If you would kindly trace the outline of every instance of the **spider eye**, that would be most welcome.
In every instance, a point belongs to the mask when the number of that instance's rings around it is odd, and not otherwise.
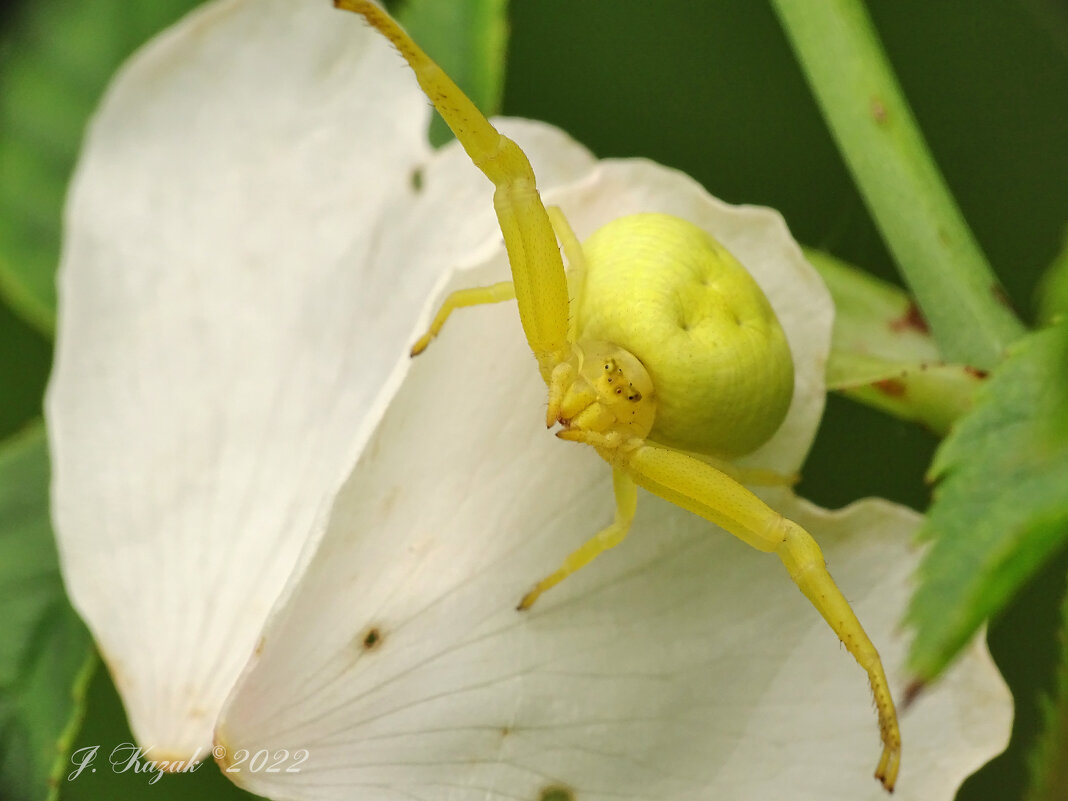
[[[635,402],[641,400],[642,396],[640,392],[635,391],[634,393],[628,396],[628,400]]]
[[[617,395],[621,395],[623,391],[621,387],[617,387],[615,391],[615,392]]]

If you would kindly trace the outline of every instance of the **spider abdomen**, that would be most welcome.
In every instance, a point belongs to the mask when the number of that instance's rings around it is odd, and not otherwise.
[[[652,378],[657,397],[657,414],[650,438],[672,447],[729,457],[750,452],[769,439],[784,419],[793,393],[793,363],[786,337],[765,295],[743,266],[713,237],[690,222],[665,214],[640,214],[613,220],[583,242],[586,270],[578,317],[579,338],[611,342],[630,351],[642,362]]]

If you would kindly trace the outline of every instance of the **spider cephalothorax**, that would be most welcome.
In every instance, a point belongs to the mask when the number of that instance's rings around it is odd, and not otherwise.
[[[656,399],[653,383],[645,367],[633,354],[614,344],[590,341],[574,344],[572,358],[556,367],[551,375],[546,425],[559,423],[565,428],[560,433],[561,438],[579,440],[584,432],[619,439],[644,439],[653,427],[656,413]]]

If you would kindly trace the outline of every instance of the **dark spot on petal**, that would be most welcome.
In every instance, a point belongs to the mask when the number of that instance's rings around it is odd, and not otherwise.
[[[371,626],[364,634],[362,638],[362,645],[364,649],[368,651],[373,650],[381,645],[383,637],[379,627]]]
[[[403,494],[403,488],[400,486],[394,486],[387,491],[382,497],[379,503],[379,511],[382,517],[388,517],[393,511]]]
[[[415,192],[419,192],[423,189],[424,183],[424,173],[422,167],[415,167],[410,174],[410,186]]]
[[[894,378],[874,382],[873,385],[879,391],[889,396],[895,397],[899,397],[904,395],[906,391],[906,385],[902,380]]]
[[[914,301],[910,300],[905,312],[901,317],[896,318],[890,322],[890,328],[894,331],[914,330],[925,334],[929,333],[929,326],[921,311]]]
[[[575,796],[572,790],[561,785],[553,785],[543,789],[538,797],[538,801],[575,801]]]

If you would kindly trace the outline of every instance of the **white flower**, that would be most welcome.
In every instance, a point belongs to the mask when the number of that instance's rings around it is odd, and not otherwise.
[[[232,780],[276,798],[538,799],[564,788],[577,799],[880,798],[870,774],[880,750],[865,678],[775,560],[648,494],[628,541],[521,613],[513,609],[523,591],[611,518],[610,470],[589,448],[557,441],[543,430],[544,389],[510,303],[457,314],[424,357],[409,362],[405,352],[442,291],[508,275],[487,183],[455,145],[432,153],[424,139],[428,105],[395,53],[355,18],[316,0],[228,0],[205,7],[143,49],[115,81],[93,125],[68,203],[56,368],[47,403],[54,467],[54,514],[70,596],[89,624],[125,703],[134,734],[154,759],[206,758],[212,746]],[[773,211],[725,206],[680,174],[643,161],[596,163],[584,149],[548,126],[510,121],[505,127],[531,157],[548,201],[561,205],[581,237],[624,212],[666,210],[714,232],[757,276],[784,323],[797,364],[798,390],[785,426],[750,462],[786,473],[799,469],[821,414],[831,311],[826,292]],[[830,514],[780,491],[770,501],[813,532],[901,690],[902,637],[893,629],[908,594],[915,513],[878,500]],[[1006,744],[1011,710],[1008,694],[980,644],[905,719],[901,798],[949,799],[962,778]]]

